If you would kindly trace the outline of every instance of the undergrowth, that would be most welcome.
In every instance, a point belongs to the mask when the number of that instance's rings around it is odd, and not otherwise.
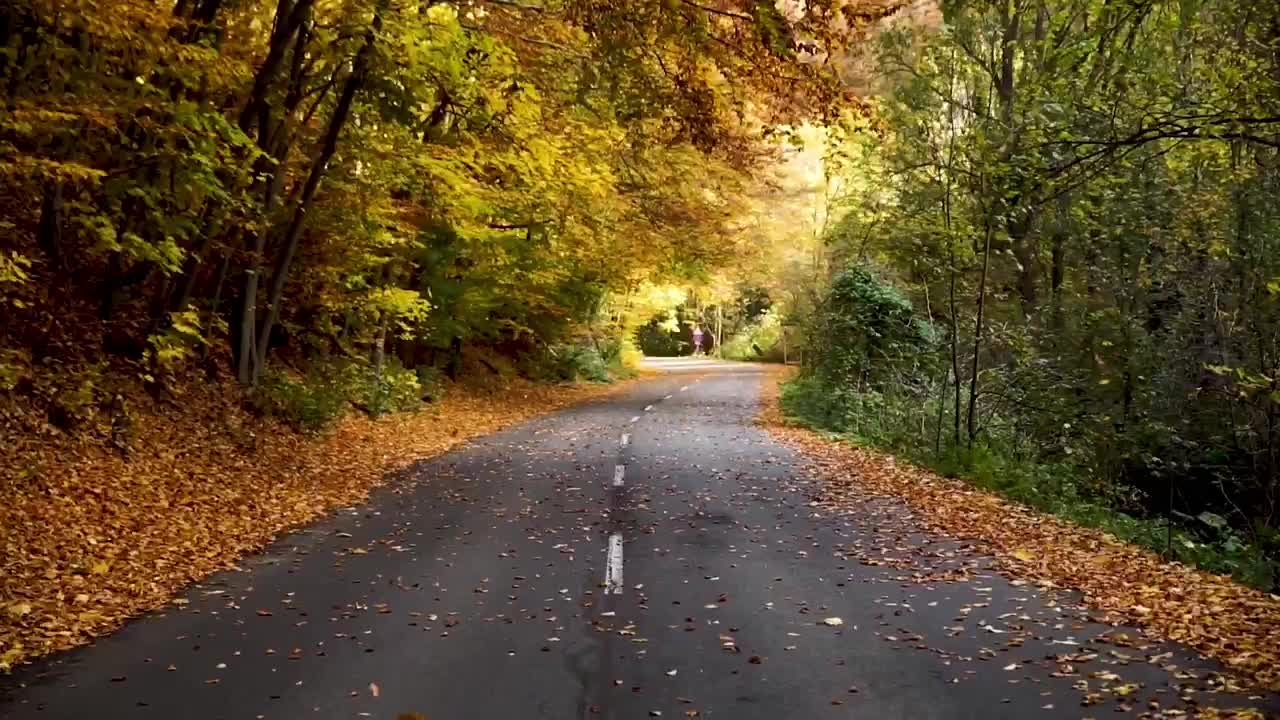
[[[639,353],[631,343],[609,339],[556,345],[525,359],[524,372],[532,379],[545,382],[576,382],[609,383],[634,375],[634,367],[638,362]]]
[[[301,431],[313,433],[328,429],[351,407],[356,407],[373,416],[415,410],[428,398],[438,398],[442,390],[439,373],[405,369],[396,359],[390,359],[380,370],[361,360],[331,358],[311,363],[303,373],[272,369],[262,379],[251,397],[259,410],[280,417]]]
[[[417,410],[425,402],[439,401],[446,391],[445,373],[433,366],[419,366],[413,369],[405,368],[395,357],[389,357],[380,369],[365,359],[347,357],[332,357],[310,362],[302,369],[269,369],[251,395],[252,404],[261,412],[279,417],[303,432],[316,433],[328,430],[352,407],[373,416]],[[634,375],[636,350],[624,343],[599,342],[557,345],[522,357],[516,372],[533,381],[548,383],[572,383],[583,382],[605,384]]]
[[[755,321],[745,326],[727,339],[721,349],[721,356],[730,359],[744,361],[757,361],[782,362],[785,358],[782,342],[783,329],[779,315],[771,309]]]
[[[1280,581],[1280,539],[1269,535],[1257,539],[1247,538],[1211,513],[1172,519],[1142,516],[1127,509],[1136,503],[1090,478],[1078,465],[1041,461],[998,434],[990,434],[972,448],[950,443],[937,432],[938,405],[876,392],[859,393],[846,389],[830,387],[812,374],[802,374],[782,386],[781,406],[788,419],[808,428],[828,432],[845,441],[884,450],[945,476],[963,479],[976,486],[1083,526],[1101,529],[1120,539],[1149,549],[1163,556],[1215,573],[1229,574],[1246,584],[1272,592]]]

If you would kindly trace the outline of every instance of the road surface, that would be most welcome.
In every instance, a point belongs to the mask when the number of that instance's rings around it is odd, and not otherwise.
[[[392,718],[410,712],[435,720],[489,717],[502,720],[685,717],[748,719],[1120,717],[1182,706],[1182,694],[1201,702],[1274,704],[1274,698],[1249,699],[1202,692],[1213,665],[1176,648],[1126,648],[1093,639],[1115,629],[1089,622],[1087,611],[985,570],[986,559],[955,542],[927,534],[892,500],[868,502],[865,511],[834,517],[817,513],[809,502],[815,491],[798,457],[754,425],[760,372],[753,366],[684,360],[659,364],[666,374],[618,397],[564,411],[483,439],[421,464],[358,508],[338,512],[189,590],[180,604],[138,620],[111,636],[0,680],[0,718]],[[1120,688],[1085,707],[1082,681],[1091,691]]]

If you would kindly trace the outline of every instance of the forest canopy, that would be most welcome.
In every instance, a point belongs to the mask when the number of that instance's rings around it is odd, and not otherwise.
[[[0,387],[46,402],[60,422],[70,422],[114,393],[104,378],[124,374],[158,388],[200,364],[254,387],[276,366],[303,367],[325,357],[365,358],[380,375],[389,355],[401,366],[454,369],[462,346],[477,343],[535,355],[586,330],[623,326],[619,310],[647,279],[694,279],[743,252],[732,224],[738,197],[762,190],[752,174],[777,151],[768,136],[788,123],[835,114],[841,94],[831,75],[799,59],[797,37],[828,38],[830,7],[787,18],[767,3],[485,2],[448,3],[417,0],[38,0],[10,5],[0,29],[0,76],[7,98],[0,114],[0,299],[4,303]]]

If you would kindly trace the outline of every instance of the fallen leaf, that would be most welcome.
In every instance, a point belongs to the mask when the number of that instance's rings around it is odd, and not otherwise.
[[[1032,583],[1046,588],[1079,590],[1088,606],[1107,613],[1110,622],[1137,625],[1147,637],[1177,640],[1222,663],[1256,688],[1280,690],[1280,596],[1268,595],[1220,576],[1162,560],[1158,555],[1136,546],[1125,544],[1106,534],[1030,508],[955,478],[948,478],[901,461],[891,455],[805,429],[785,419],[778,402],[778,374],[772,374],[765,386],[759,422],[776,438],[804,453],[814,465],[820,497],[816,511],[866,514],[869,498],[891,498],[901,501],[912,516],[911,532],[926,530],[972,542],[975,551],[994,557],[997,569],[1012,576],[1013,585]],[[890,566],[913,562],[883,553],[850,557],[865,565]],[[1117,632],[1104,641],[1131,647],[1136,641]],[[1006,636],[1009,631],[985,623],[980,629],[993,635]]]
[[[22,617],[32,612],[32,605],[27,602],[10,604],[6,609],[9,615],[15,617]]]

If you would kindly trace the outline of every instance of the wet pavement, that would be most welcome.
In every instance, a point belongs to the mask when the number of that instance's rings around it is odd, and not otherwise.
[[[427,718],[874,718],[1179,717],[1199,703],[1275,707],[1275,700],[1215,692],[1213,665],[1177,647],[1144,645],[1135,631],[1096,623],[1072,599],[993,572],[985,556],[964,544],[924,532],[900,503],[868,496],[860,511],[831,517],[810,504],[818,490],[800,458],[755,426],[760,368],[712,361],[656,362],[665,374],[617,397],[561,412],[482,439],[420,464],[376,493],[367,505],[338,512],[199,584],[166,610],[139,619],[92,646],[52,658],[0,680],[0,718],[392,718],[412,712]]]

